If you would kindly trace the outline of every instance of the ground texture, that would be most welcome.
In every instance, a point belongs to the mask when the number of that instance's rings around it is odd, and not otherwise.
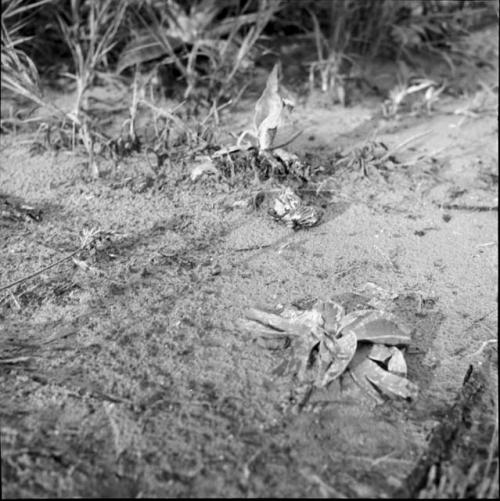
[[[496,351],[496,339],[498,302],[498,153],[497,90],[489,93],[478,82],[491,86],[498,78],[497,68],[468,66],[459,67],[452,83],[469,93],[443,96],[432,115],[381,117],[379,99],[366,97],[346,108],[325,103],[324,95],[301,100],[288,126],[305,132],[286,149],[324,169],[312,186],[326,211],[320,226],[295,232],[272,220],[263,209],[240,209],[232,203],[254,190],[210,176],[191,182],[189,164],[173,162],[163,180],[142,184],[147,167],[143,157],[132,158],[101,179],[91,180],[80,159],[66,152],[31,155],[23,134],[1,136],[0,201],[6,207],[23,203],[40,210],[23,219],[0,218],[0,288],[78,250],[82,231],[98,227],[102,232],[91,248],[25,282],[0,292],[2,490],[4,497],[100,496],[107,497],[165,496],[386,497],[399,493],[413,496],[425,487],[408,482],[430,447],[437,447],[436,432],[444,422],[472,439],[457,446],[449,436],[434,457],[443,479],[433,492],[428,470],[423,475],[428,494],[455,495],[481,483],[498,417]],[[413,343],[407,354],[408,378],[421,388],[416,402],[389,401],[377,406],[358,391],[344,392],[310,412],[288,413],[285,405],[293,382],[272,372],[286,356],[285,350],[267,350],[236,328],[246,307],[304,304],[315,298],[341,297],[346,304],[364,303],[373,293],[412,330]],[[403,145],[394,155],[397,162],[385,169],[336,168],[332,160],[339,150],[350,151],[373,138],[392,148]],[[221,128],[242,131],[251,121],[253,100],[222,117]],[[462,386],[470,365],[480,378],[473,401],[464,396]],[[478,42],[493,44],[498,38],[494,31],[483,33]],[[498,448],[492,458],[498,474]]]

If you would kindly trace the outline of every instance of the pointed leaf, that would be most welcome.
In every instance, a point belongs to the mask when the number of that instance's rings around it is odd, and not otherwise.
[[[366,378],[365,373],[365,366],[361,363],[355,370],[351,370],[350,367],[348,372],[354,381],[365,393],[379,404],[383,404],[384,400],[377,390],[373,386]]]
[[[395,321],[392,315],[381,311],[372,311],[368,314],[363,314],[342,330],[351,330],[356,334],[358,341],[368,341],[375,343],[394,345],[408,345],[411,341],[411,337],[408,330],[398,325]]]
[[[245,315],[247,319],[255,321],[278,331],[277,334],[295,336],[307,334],[309,329],[306,325],[294,322],[293,320],[284,319],[279,315],[254,308],[251,308],[246,311]]]
[[[256,130],[258,130],[265,118],[269,116],[270,109],[270,102],[278,93],[278,63],[273,68],[267,79],[266,86],[262,94],[256,103],[255,107],[254,124]]]
[[[259,142],[259,150],[265,150],[271,148],[278,128],[281,123],[281,117],[284,106],[283,101],[279,93],[278,76],[278,64],[276,64],[270,74],[267,81],[266,86],[261,96],[255,105],[254,126]]]
[[[314,382],[314,371],[310,371],[313,367],[311,363],[313,360],[313,353],[320,342],[311,337],[310,337],[301,340],[295,348],[295,350],[298,366],[298,370],[297,377],[300,382]]]
[[[134,40],[130,41],[124,48],[121,53],[117,66],[117,74],[122,73],[126,68],[140,64],[169,55],[169,48],[153,33],[148,29],[139,32]],[[178,38],[162,35],[168,38],[170,45],[174,50],[182,43]]]
[[[303,326],[310,330],[314,335],[323,327],[324,323],[322,315],[317,311],[313,309],[311,310],[307,310],[285,309],[281,314],[282,317],[292,322],[301,329],[303,328],[300,326]]]
[[[380,362],[386,364],[391,357],[392,353],[391,348],[385,345],[381,344],[374,344],[371,348],[368,357],[372,360]]]
[[[331,364],[324,373],[321,380],[321,386],[325,387],[341,375],[347,368],[351,362],[355,354],[357,346],[357,340],[355,335],[351,331],[339,338],[335,339],[335,352],[332,354],[333,356]]]
[[[284,337],[288,336],[286,332],[275,329],[274,328],[255,321],[243,318],[237,320],[236,324],[239,329],[242,330],[255,337],[273,338]]]
[[[350,313],[344,316],[341,320],[339,324],[338,330],[339,332],[349,326],[355,325],[374,311],[373,309],[367,309],[363,310],[357,310]]]
[[[391,357],[389,360],[387,365],[388,371],[403,377],[406,377],[407,373],[407,365],[402,351],[394,346],[390,348],[391,352]]]
[[[271,149],[275,139],[277,132],[277,127],[271,128],[266,127],[266,120],[262,124],[261,129],[259,130],[257,138],[259,143],[259,150],[267,150]]]

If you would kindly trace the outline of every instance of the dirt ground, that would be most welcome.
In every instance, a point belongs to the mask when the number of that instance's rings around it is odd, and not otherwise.
[[[496,341],[498,302],[498,28],[471,35],[470,46],[490,51],[492,66],[463,62],[452,77],[445,61],[426,61],[428,76],[447,77],[452,91],[443,95],[431,115],[402,113],[393,119],[380,116],[381,98],[362,90],[348,108],[333,104],[319,92],[302,98],[281,133],[284,139],[296,130],[305,130],[287,149],[324,169],[314,186],[325,212],[321,225],[296,232],[272,220],[263,209],[234,208],[232,203],[256,188],[207,176],[192,183],[189,163],[173,163],[163,182],[143,187],[139,182],[149,170],[140,154],[98,180],[91,180],[79,157],[69,152],[31,154],[28,135],[1,135],[0,202],[23,203],[41,209],[41,216],[24,220],[0,219],[0,289],[78,250],[82,231],[98,227],[104,234],[92,248],[0,294],[2,496],[8,498],[49,497],[318,497],[391,497],[402,490],[429,443],[429,434],[439,426],[458,395],[470,364],[484,371],[487,383],[478,420],[484,447],[479,452],[487,450],[498,418]],[[286,356],[286,350],[265,350],[236,326],[247,307],[305,304],[315,298],[340,298],[349,306],[369,300],[374,283],[384,293],[379,299],[411,329],[413,342],[406,356],[410,379],[421,389],[415,402],[388,401],[378,405],[352,387],[309,412],[289,413],[285,405],[293,382],[272,372]],[[397,162],[388,170],[336,169],[332,160],[339,150],[347,152],[373,138],[394,149]],[[221,130],[239,132],[250,124],[255,100],[251,97],[221,117]],[[372,71],[378,86],[388,88],[394,84],[394,66]],[[285,78],[293,73],[293,55],[282,53]],[[469,443],[456,452],[459,460],[470,456]]]

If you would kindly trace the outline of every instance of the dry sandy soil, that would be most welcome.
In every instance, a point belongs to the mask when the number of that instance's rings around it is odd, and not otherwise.
[[[460,445],[449,435],[437,457],[441,464],[441,494],[454,495],[480,483],[498,416],[496,346],[498,261],[498,86],[489,92],[483,88],[498,85],[498,29],[475,33],[469,41],[474,50],[487,50],[494,67],[463,62],[452,77],[446,63],[427,64],[428,76],[447,76],[451,91],[443,95],[431,115],[402,113],[391,119],[380,116],[381,97],[360,93],[347,109],[315,93],[301,100],[282,133],[284,138],[298,128],[305,132],[286,149],[324,170],[312,183],[326,214],[318,227],[294,231],[270,219],[264,208],[249,210],[230,205],[256,187],[209,176],[192,183],[189,162],[172,163],[164,179],[140,186],[148,169],[140,154],[97,180],[91,180],[79,157],[69,152],[30,154],[28,135],[2,135],[0,178],[0,201],[4,207],[0,221],[0,287],[4,287],[77,250],[83,230],[97,227],[104,232],[91,248],[0,294],[2,492],[8,498],[89,496],[120,497],[164,496],[385,497],[423,492],[410,481],[430,446],[432,436],[446,420],[453,423],[465,376],[470,365],[481,374],[480,399],[466,402],[468,423],[459,415]],[[419,397],[413,402],[389,400],[377,405],[355,388],[348,388],[309,411],[290,413],[285,405],[294,381],[272,372],[287,355],[286,350],[267,350],[238,330],[236,321],[250,305],[306,304],[315,298],[340,298],[349,308],[367,302],[378,289],[378,300],[412,330],[412,343],[406,355],[409,379],[420,387]],[[386,169],[337,169],[332,159],[374,138],[392,148],[402,145],[394,154],[397,162]],[[250,124],[254,100],[249,99],[221,117],[221,130],[241,131]],[[21,220],[7,218],[6,204],[24,203],[43,211]],[[382,89],[394,84],[381,67],[373,78]],[[498,448],[491,463],[498,468]],[[425,492],[432,493],[432,478]]]

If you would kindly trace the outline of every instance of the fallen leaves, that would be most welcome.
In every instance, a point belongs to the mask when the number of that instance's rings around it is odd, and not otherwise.
[[[279,314],[253,308],[249,309],[239,323],[239,327],[257,337],[265,337],[274,349],[287,347],[283,339],[289,339],[291,346],[291,357],[285,360],[275,372],[280,374],[287,373],[292,375],[303,390],[310,392],[312,388],[325,388],[339,377],[349,374],[356,384],[377,402],[384,402],[384,397],[414,400],[418,394],[418,387],[407,379],[407,370],[403,350],[411,341],[411,336],[407,329],[400,325],[392,314],[378,310],[357,310],[346,315],[343,306],[333,301],[318,300],[310,310],[299,310],[293,307],[286,308]],[[278,339],[281,343],[275,344]]]

